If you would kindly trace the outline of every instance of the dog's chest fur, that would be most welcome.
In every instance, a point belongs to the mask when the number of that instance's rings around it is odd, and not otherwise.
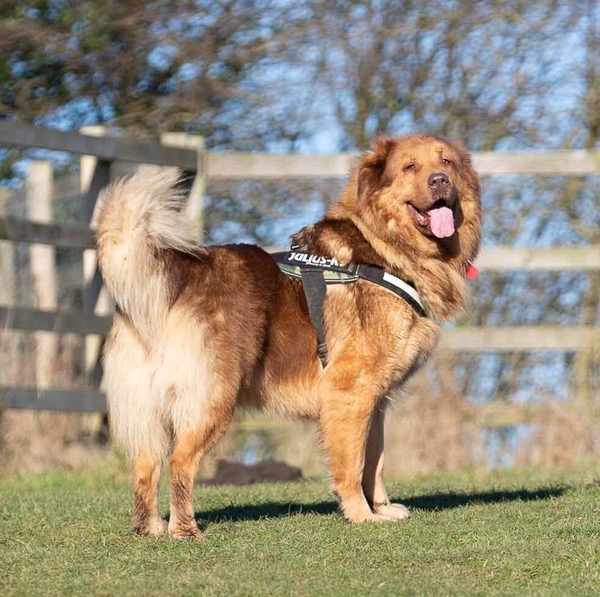
[[[439,326],[429,318],[421,317],[402,299],[383,288],[366,281],[360,281],[351,286],[338,286],[329,288],[325,311],[325,317],[332,366],[346,367],[346,363],[352,362],[354,371],[377,381],[381,393],[385,393],[402,383],[416,370],[425,363],[436,346],[440,331]]]
[[[420,316],[403,300],[389,291],[368,281],[361,280],[350,285],[329,286],[324,313],[331,366],[347,369],[348,375],[357,374],[376,381],[380,393],[385,393],[403,382],[417,369],[424,364],[435,347],[440,333],[439,327],[432,319]],[[379,266],[389,271],[391,267],[369,244],[352,223],[346,220],[328,220],[302,230],[293,240],[312,253],[336,257],[341,262],[365,263]],[[404,278],[410,284],[414,280]]]

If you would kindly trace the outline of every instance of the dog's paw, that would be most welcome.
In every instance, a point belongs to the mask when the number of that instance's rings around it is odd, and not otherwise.
[[[391,522],[395,519],[382,512],[373,512],[366,502],[361,500],[354,504],[347,503],[342,505],[342,509],[344,517],[349,523],[378,522]]]
[[[184,525],[173,528],[169,528],[169,534],[171,538],[180,540],[189,538],[197,540],[203,540],[206,536],[194,525],[189,525],[183,526]]]
[[[386,504],[375,504],[373,508],[374,513],[378,515],[382,515],[394,520],[405,520],[410,518],[411,514],[407,507],[401,504],[393,503],[388,503]]]
[[[346,520],[352,524],[363,523],[375,522],[376,523],[393,522],[397,520],[388,515],[382,514],[370,512],[356,516],[350,517],[345,515]]]
[[[143,526],[134,526],[134,533],[143,536],[150,537],[163,535],[167,532],[168,528],[167,522],[161,518],[157,518],[152,520]]]

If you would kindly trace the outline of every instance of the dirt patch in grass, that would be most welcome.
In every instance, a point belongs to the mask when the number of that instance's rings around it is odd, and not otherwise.
[[[221,459],[217,461],[217,465],[215,473],[212,478],[201,481],[202,484],[209,485],[249,485],[257,483],[284,482],[292,482],[304,480],[301,469],[273,459],[269,459],[250,465],[228,460]]]

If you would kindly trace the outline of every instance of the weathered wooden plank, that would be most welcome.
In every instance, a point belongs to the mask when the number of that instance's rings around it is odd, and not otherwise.
[[[574,351],[600,345],[600,328],[592,326],[507,326],[505,327],[472,327],[450,328],[444,330],[439,346],[441,350],[470,352],[475,351],[501,351],[508,352],[531,351]],[[113,317],[86,315],[75,311],[53,312],[22,308],[12,308],[0,307],[0,328],[17,329],[32,331],[53,331],[59,333],[94,334],[106,334],[110,328]]]
[[[85,196],[82,213],[83,223],[93,229],[97,226],[99,214],[99,198],[102,191],[109,185],[112,174],[112,162],[100,159],[95,156],[85,155],[80,157],[80,187]],[[85,314],[101,316],[110,314],[112,310],[112,301],[103,283],[98,266],[96,250],[83,250],[83,273],[84,286],[83,299],[83,310]],[[84,343],[85,369],[89,384],[92,373],[101,360],[101,350],[103,343],[103,337],[96,335],[85,336]],[[108,130],[103,126],[92,126],[83,128],[80,132],[93,137],[105,138]]]
[[[9,240],[22,242],[46,244],[71,248],[95,248],[93,232],[85,226],[63,224],[59,225],[38,223],[3,215],[0,219],[0,240]]]
[[[600,244],[579,247],[518,248],[506,246],[483,247],[476,264],[482,271],[540,270],[549,271],[565,271],[570,270],[595,271],[600,270]],[[95,247],[93,232],[84,226],[72,225],[56,225],[36,223],[8,216],[0,217],[0,240],[8,240],[33,243],[47,244],[72,248],[90,249]]]
[[[462,327],[443,330],[439,346],[441,350],[470,352],[491,351],[511,352],[530,351],[576,351],[600,345],[600,328],[591,326],[507,326],[505,327]]]
[[[94,155],[102,160],[156,164],[179,167],[194,173],[197,167],[197,152],[187,149],[164,146],[157,142],[144,142],[122,137],[94,137],[73,132],[66,132],[7,121],[0,121],[0,143],[25,147],[38,147],[86,155]],[[327,178],[347,176],[356,159],[356,154],[345,153],[319,156],[311,155],[230,152],[226,153],[209,153],[207,157],[207,178],[227,178],[250,179],[320,177]],[[473,164],[481,175],[519,174],[562,175],[582,175],[600,173],[600,152],[581,150],[559,150],[543,152],[473,152]]]
[[[106,395],[102,392],[86,389],[41,389],[26,387],[0,386],[0,411],[5,409],[30,410],[38,410],[60,412],[102,413],[107,411]],[[497,401],[484,404],[472,404],[469,409],[468,422],[478,427],[489,427],[512,426],[521,423],[532,422],[538,415],[545,405],[509,404]],[[272,418],[258,417],[235,423],[238,428],[247,429],[283,429],[294,426],[293,422]]]
[[[600,173],[600,152],[596,151],[574,150],[557,150],[541,152],[473,152],[473,164],[476,170],[482,175],[521,174],[560,175],[583,175]]]
[[[92,305],[92,307],[96,306],[104,289],[102,276],[99,268],[96,263],[96,268],[90,276],[89,281],[84,286],[84,292],[83,297],[84,301],[84,305]],[[111,300],[107,295],[106,302],[102,306],[107,308],[102,310],[106,313],[110,312]],[[93,309],[83,309],[89,313],[93,313],[96,311]]]
[[[593,270],[600,270],[600,244],[578,247],[517,248],[506,246],[483,247],[476,263],[477,267],[484,271],[536,270],[553,271],[580,270],[586,271]]]
[[[513,403],[498,399],[483,403],[467,403],[465,413],[465,423],[480,428],[490,428],[512,426],[524,423],[529,423],[539,419],[547,405],[543,403]],[[265,430],[283,432],[292,428],[297,423],[293,421],[271,417],[267,414],[256,413],[243,418],[234,423],[236,429],[247,431]]]
[[[25,147],[37,147],[84,155],[93,155],[102,160],[112,161],[116,160],[168,166],[176,166],[194,172],[196,168],[197,158],[196,152],[187,149],[166,147],[157,142],[143,142],[124,137],[95,137],[72,132],[65,132],[24,124],[0,120],[0,143]]]
[[[23,409],[90,413],[97,412],[106,412],[107,408],[105,394],[92,390],[52,389],[23,388],[19,387],[0,386],[0,410],[7,409]]]
[[[258,153],[229,152],[225,153],[207,153],[207,179],[274,179],[317,178],[342,178],[348,176],[358,157],[358,153],[345,153],[325,155],[276,154]],[[480,175],[525,174],[552,175],[583,175],[600,173],[600,152],[584,151],[523,152],[517,153],[489,152],[473,152],[473,164]]]
[[[312,155],[228,152],[226,153],[208,153],[206,174],[209,181],[213,179],[287,179],[310,178],[334,178],[347,177],[355,161],[357,156],[353,154],[337,154],[317,156]]]
[[[33,308],[54,312],[58,306],[58,273],[56,265],[56,252],[54,247],[37,243],[29,244],[30,275],[32,302]],[[31,221],[48,224],[52,221],[53,181],[53,167],[50,161],[31,161],[26,181],[26,203],[27,213]],[[34,361],[35,371],[33,382],[37,386],[47,387],[52,385],[56,368],[56,355],[59,347],[57,335],[37,332],[32,335],[34,346],[29,358]]]
[[[80,311],[44,311],[26,308],[0,307],[0,328],[15,329],[30,331],[45,331],[61,333],[73,333],[82,335],[93,334],[104,335],[109,331],[112,323],[112,315],[102,316],[86,315]]]
[[[470,423],[478,427],[511,427],[520,424],[529,423],[539,417],[544,408],[544,404],[522,404],[508,403],[498,399],[486,403],[469,405],[468,418]]]

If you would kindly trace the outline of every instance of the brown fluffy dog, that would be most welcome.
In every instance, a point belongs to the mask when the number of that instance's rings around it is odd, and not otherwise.
[[[192,492],[199,461],[229,427],[236,405],[266,409],[285,416],[318,419],[333,486],[347,521],[393,521],[410,516],[404,505],[390,503],[383,484],[383,426],[387,397],[426,361],[438,341],[439,323],[459,314],[467,296],[466,268],[478,251],[480,236],[480,188],[468,154],[459,146],[435,137],[414,135],[395,139],[380,139],[363,155],[342,195],[321,221],[300,231],[293,239],[311,253],[336,258],[338,262],[374,264],[417,287],[428,316],[420,317],[408,304],[381,286],[365,281],[328,287],[324,313],[329,362],[324,369],[316,353],[317,341],[300,282],[283,274],[268,253],[255,246],[201,247],[181,211],[184,199],[176,189],[177,174],[166,170],[138,175],[113,184],[103,200],[97,238],[99,260],[106,283],[118,306],[104,358],[113,438],[129,452],[134,466],[134,531],[145,536],[168,531],[173,538],[202,537],[195,520]],[[168,526],[159,514],[157,496],[161,465],[167,458],[170,471],[170,518]]]

